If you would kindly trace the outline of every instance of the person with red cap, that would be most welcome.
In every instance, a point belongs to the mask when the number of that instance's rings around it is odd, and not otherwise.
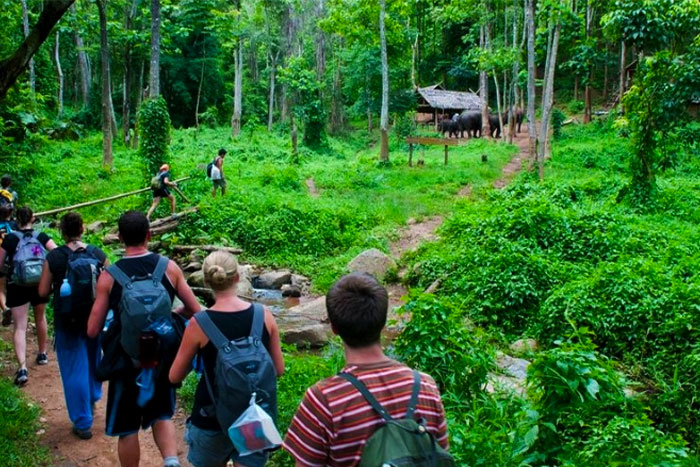
[[[158,174],[151,180],[151,188],[153,192],[153,202],[147,213],[147,218],[150,219],[150,217],[159,204],[162,198],[169,198],[171,209],[171,214],[175,214],[175,199],[173,195],[169,190],[168,187],[173,186],[177,186],[175,182],[170,181],[171,174],[170,173],[170,168],[168,164],[163,164],[160,168]]]

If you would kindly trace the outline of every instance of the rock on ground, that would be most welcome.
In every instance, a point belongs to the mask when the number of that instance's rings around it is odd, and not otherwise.
[[[288,284],[284,284],[281,289],[282,291],[282,296],[285,297],[301,297],[302,293],[301,287],[297,286]]]
[[[510,348],[513,353],[520,354],[524,353],[535,352],[539,347],[537,341],[533,339],[518,339],[510,345]]]
[[[518,394],[516,395],[525,396],[526,390],[526,383],[527,369],[530,363],[529,361],[507,355],[499,355],[496,361],[498,368],[503,371],[503,374],[490,373],[487,378],[487,382],[486,391],[490,393],[498,391],[503,391]]]
[[[387,255],[377,249],[369,249],[359,254],[349,263],[347,267],[350,272],[361,272],[370,274],[379,280],[383,279],[389,269],[396,268],[396,264],[394,260]]]
[[[279,271],[273,271],[264,273],[257,277],[254,282],[257,288],[268,289],[280,289],[282,285],[291,283],[292,275],[290,271],[284,270]]]
[[[327,314],[325,304],[325,297],[320,297],[312,301],[290,308],[281,312],[276,318],[284,342],[288,344],[305,345],[309,345],[313,347],[319,347],[325,345],[332,335],[330,327],[327,322]]]
[[[204,274],[202,270],[198,270],[198,271],[193,272],[187,279],[188,284],[193,287],[206,287],[204,283]]]

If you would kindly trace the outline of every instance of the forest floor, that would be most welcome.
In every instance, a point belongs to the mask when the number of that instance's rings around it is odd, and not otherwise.
[[[49,365],[39,366],[33,363],[37,347],[33,324],[28,333],[28,355],[29,383],[22,389],[28,397],[42,408],[41,429],[37,434],[43,444],[49,447],[55,466],[111,466],[118,465],[117,440],[104,434],[107,391],[107,383],[103,387],[103,398],[96,404],[93,437],[90,441],[80,440],[71,433],[71,423],[68,418],[58,366],[52,348],[49,354]],[[406,252],[418,248],[422,243],[437,240],[436,230],[442,225],[443,217],[436,215],[418,220],[409,220],[405,228],[400,230],[397,238],[390,246],[391,253],[397,260]],[[519,134],[514,142],[520,149],[502,170],[501,177],[492,184],[496,188],[503,188],[517,174],[527,156],[527,130]],[[162,458],[153,440],[151,430],[140,433],[142,466],[162,466]],[[183,466],[191,465],[186,461],[187,448],[184,440],[186,414],[178,407],[175,419],[178,436],[178,455]],[[389,284],[391,307],[403,304],[402,297],[408,292],[402,284]],[[3,375],[12,379],[16,367],[13,354],[4,354],[1,367]],[[11,328],[1,328],[0,337],[7,342],[12,342]],[[312,196],[318,196],[318,191],[312,178],[305,181]],[[465,185],[456,196],[471,197],[471,185]]]

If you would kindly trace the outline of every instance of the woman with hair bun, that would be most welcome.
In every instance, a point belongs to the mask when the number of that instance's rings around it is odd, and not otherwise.
[[[203,262],[204,281],[214,291],[215,303],[208,309],[200,312],[206,314],[227,339],[232,340],[249,337],[255,311],[254,305],[239,298],[236,291],[239,279],[237,259],[226,251],[214,251]],[[255,467],[264,465],[266,461],[266,453],[257,453],[246,456],[239,456],[230,439],[213,414],[208,413],[207,409],[214,404],[209,394],[204,376],[196,388],[193,410],[187,422],[186,439],[189,447],[188,460],[195,467],[215,465],[225,465],[230,459],[238,466],[246,466]],[[178,352],[169,374],[171,383],[176,384],[182,382],[191,370],[191,364],[196,355],[200,355],[203,369],[211,385],[215,386],[215,364],[218,351],[205,334],[194,318],[189,323],[186,329]],[[277,325],[271,312],[265,307],[262,342],[271,357],[278,376],[284,372],[284,364]]]
[[[7,287],[6,305],[11,309],[12,317],[14,324],[14,346],[19,368],[16,373],[14,383],[20,387],[28,382],[28,374],[26,360],[26,336],[29,306],[33,306],[39,351],[36,357],[36,365],[44,365],[48,363],[47,348],[48,338],[47,323],[45,315],[45,309],[48,299],[40,296],[38,292],[38,277],[36,283],[30,284],[19,284],[15,275],[11,274]],[[14,231],[3,239],[0,251],[0,264],[4,263],[7,257],[11,265],[19,250],[24,250],[24,242],[32,248],[35,258],[45,259],[47,251],[53,250],[57,246],[54,242],[46,233],[35,231],[33,227],[34,217],[33,211],[28,207],[22,207],[17,210],[17,218],[18,230]]]

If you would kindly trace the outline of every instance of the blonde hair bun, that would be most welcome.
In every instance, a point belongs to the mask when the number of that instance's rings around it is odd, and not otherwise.
[[[208,255],[204,261],[203,266],[204,279],[206,284],[214,290],[218,291],[225,290],[231,287],[235,286],[238,276],[238,263],[235,257],[231,254],[225,251],[217,250]]]

